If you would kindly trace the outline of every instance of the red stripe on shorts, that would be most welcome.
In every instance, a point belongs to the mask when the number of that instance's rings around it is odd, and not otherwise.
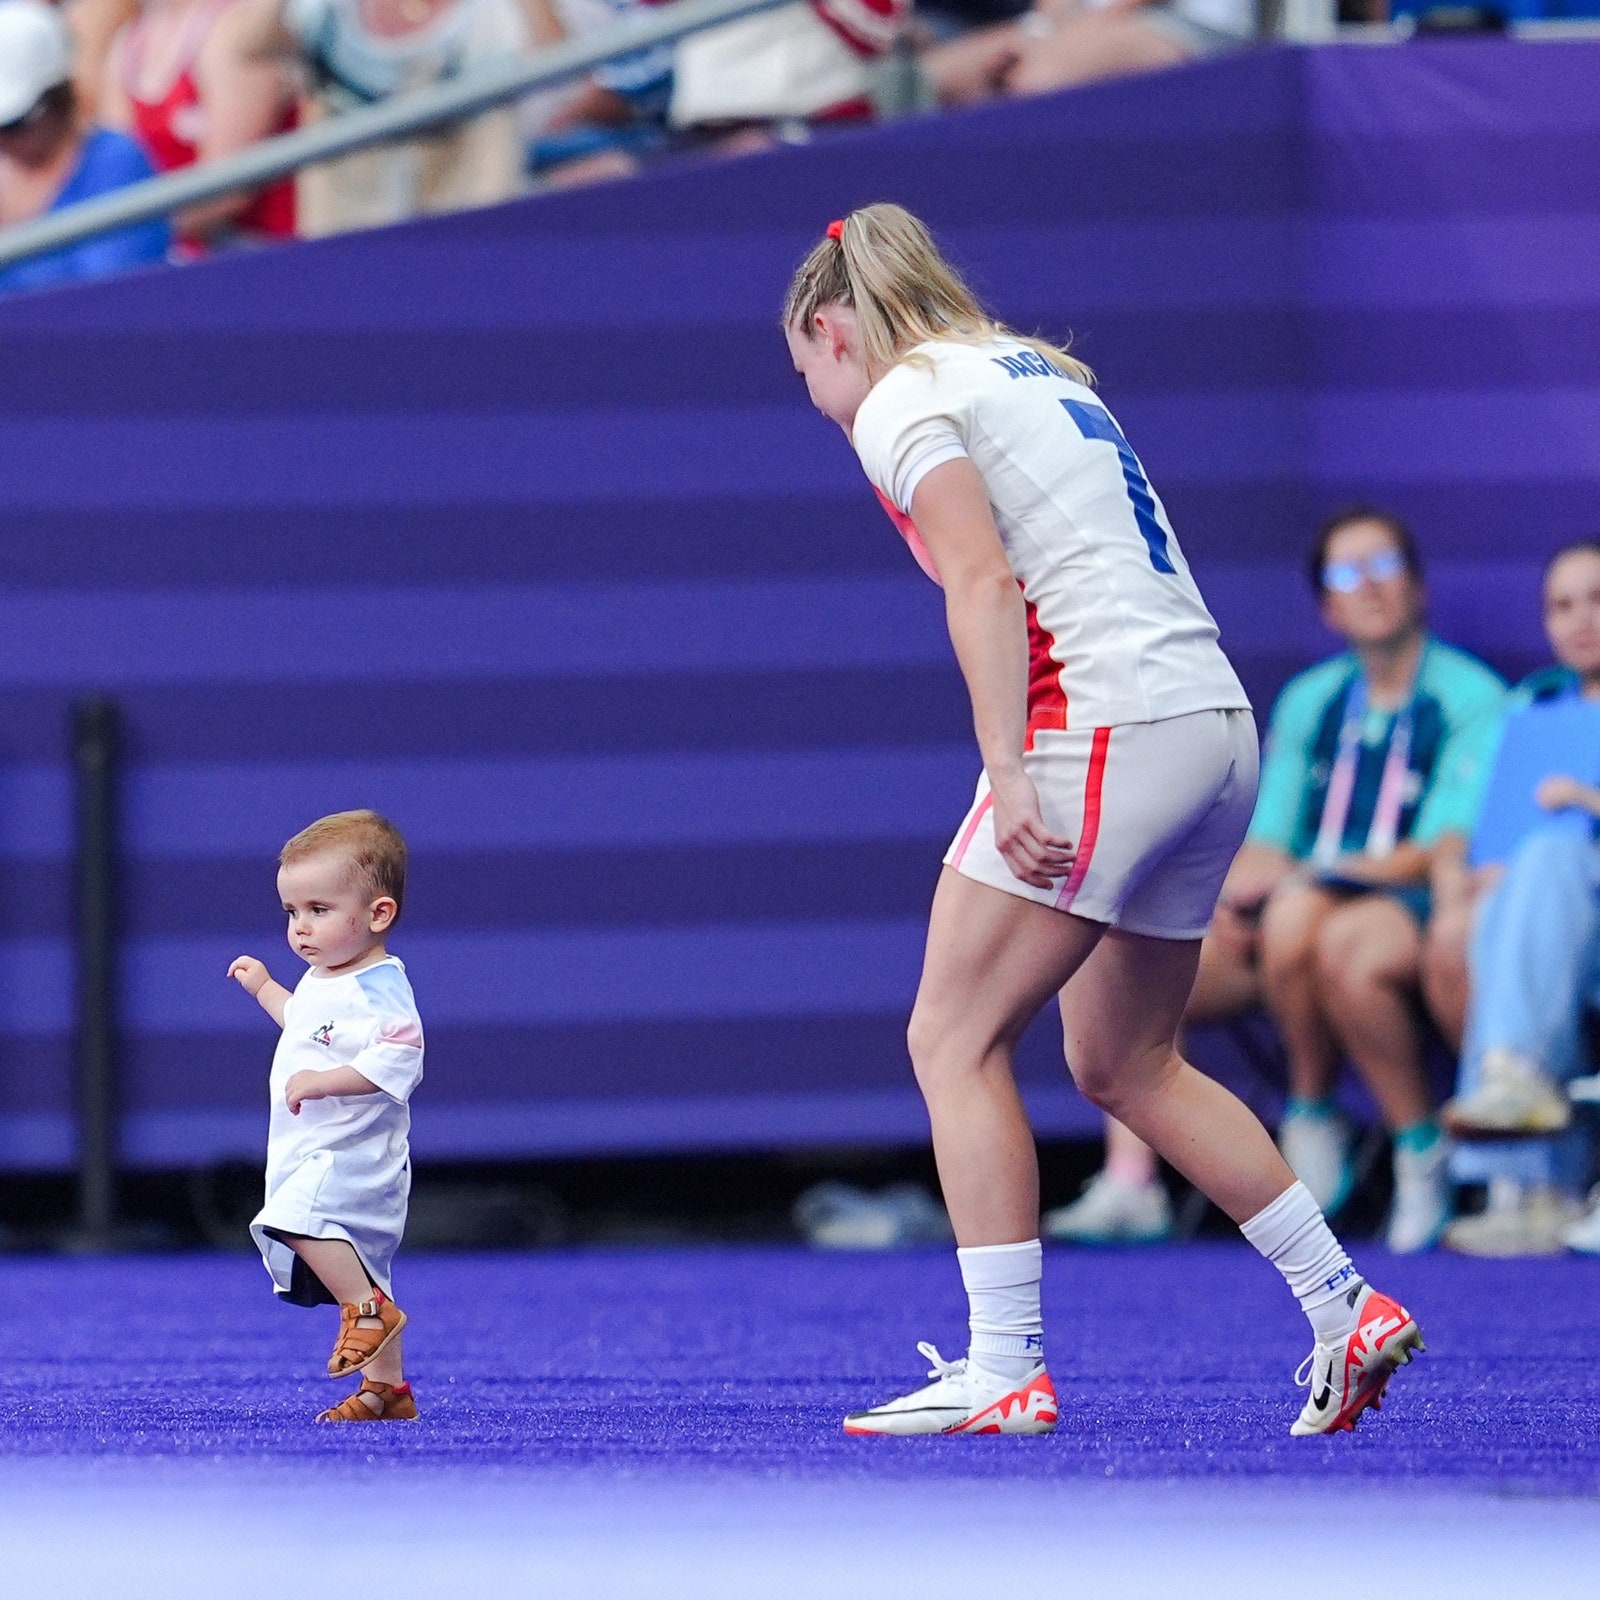
[[[1086,779],[1083,821],[1072,871],[1055,902],[1057,909],[1069,909],[1085,878],[1090,867],[1099,829],[1104,772],[1111,728],[1104,727],[1095,729]]]
[[[982,801],[975,809],[971,818],[961,836],[954,852],[951,865],[954,869],[959,867],[983,818],[992,807],[993,801],[992,794],[986,794]]]

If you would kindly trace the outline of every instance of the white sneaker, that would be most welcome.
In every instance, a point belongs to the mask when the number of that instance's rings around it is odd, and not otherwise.
[[[1600,1104],[1600,1074],[1572,1079],[1566,1085],[1566,1091],[1570,1101],[1579,1104]]]
[[[1042,1219],[1042,1234],[1054,1240],[1084,1244],[1131,1244],[1156,1242],[1168,1238],[1174,1229],[1171,1206],[1164,1186],[1156,1179],[1134,1184],[1102,1170],[1089,1179],[1078,1200],[1047,1212]]]
[[[1337,1110],[1290,1110],[1286,1112],[1278,1132],[1278,1147],[1297,1179],[1303,1183],[1325,1215],[1331,1216],[1343,1206],[1353,1186],[1354,1173],[1350,1158],[1351,1133],[1347,1120]]]
[[[1480,1257],[1509,1258],[1556,1255],[1562,1252],[1565,1231],[1579,1221],[1581,1208],[1577,1200],[1555,1188],[1543,1185],[1526,1187],[1503,1180],[1492,1181],[1488,1207],[1479,1215],[1457,1219],[1445,1229],[1441,1242],[1452,1251]]]
[[[1561,1242],[1569,1249],[1580,1253],[1600,1255],[1600,1185],[1590,1192],[1588,1208],[1579,1218],[1561,1231]]]
[[[1402,1305],[1362,1284],[1357,1325],[1351,1334],[1329,1346],[1317,1340],[1312,1352],[1296,1373],[1296,1382],[1310,1391],[1304,1408],[1290,1430],[1293,1437],[1353,1430],[1364,1409],[1380,1409],[1385,1388],[1396,1370],[1426,1348],[1416,1323]]]
[[[932,1384],[868,1410],[850,1413],[844,1420],[844,1430],[852,1435],[1042,1434],[1054,1431],[1059,1413],[1052,1382],[1042,1362],[1021,1384],[995,1377],[964,1359],[946,1363],[932,1344],[924,1342],[916,1348],[931,1364]]]
[[[1529,1057],[1498,1047],[1484,1053],[1477,1085],[1468,1093],[1452,1099],[1441,1109],[1441,1122],[1452,1135],[1465,1139],[1558,1133],[1568,1126],[1573,1115],[1568,1094]]]
[[[1393,1151],[1394,1196],[1386,1233],[1386,1246],[1392,1253],[1409,1254],[1433,1248],[1450,1220],[1452,1207],[1448,1172],[1449,1142],[1440,1136],[1426,1151],[1419,1154],[1396,1146]]]

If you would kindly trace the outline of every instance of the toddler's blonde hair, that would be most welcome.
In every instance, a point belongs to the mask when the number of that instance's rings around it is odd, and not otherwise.
[[[408,861],[407,845],[397,828],[384,817],[368,808],[335,813],[320,818],[289,839],[280,852],[279,867],[316,854],[335,851],[345,856],[370,901],[384,895],[396,901],[396,923],[403,905]]]
[[[837,302],[855,308],[869,374],[875,380],[921,343],[936,340],[983,344],[1004,336],[1032,349],[1070,378],[1089,386],[1095,382],[1091,369],[1058,346],[1016,333],[987,314],[955,269],[945,260],[924,224],[903,207],[881,202],[848,213],[836,238],[831,233],[814,248],[795,274],[784,305],[783,325],[811,337],[813,319],[820,307]]]

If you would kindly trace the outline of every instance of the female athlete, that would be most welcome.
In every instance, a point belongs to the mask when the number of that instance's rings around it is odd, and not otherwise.
[[[1011,1072],[1014,1042],[1052,994],[1059,994],[1067,1059],[1081,1091],[1145,1140],[1240,1225],[1246,1237],[1279,1268],[1311,1322],[1315,1345],[1299,1376],[1311,1392],[1292,1433],[1347,1431],[1423,1341],[1406,1309],[1367,1286],[1251,1111],[1177,1055],[1174,1038],[1220,886],[1250,820],[1259,760],[1253,717],[1162,508],[1085,367],[1061,350],[1013,334],[985,314],[916,218],[895,205],[871,205],[834,224],[795,275],[782,317],[790,351],[816,408],[846,431],[867,475],[925,570],[943,585],[950,636],[968,688],[984,772],[937,886],[909,1039],[971,1311],[967,1358],[947,1363],[927,1344],[931,1384],[845,1419],[852,1434],[1043,1433],[1055,1427],[1057,1400],[1043,1358],[1037,1155]]]

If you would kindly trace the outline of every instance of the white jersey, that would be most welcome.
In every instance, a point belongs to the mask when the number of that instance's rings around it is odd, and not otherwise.
[[[292,1251],[269,1231],[346,1240],[356,1249],[371,1276],[388,1294],[392,1259],[403,1235],[410,1181],[408,1100],[422,1076],[423,1036],[413,994],[402,963],[392,955],[354,973],[327,977],[309,969],[289,998],[270,1076],[271,1105],[267,1154],[266,1203],[252,1224],[252,1233],[279,1293],[299,1300]],[[296,1072],[350,1066],[378,1087],[378,1093],[307,1101],[292,1115],[285,1101],[285,1086]]]
[[[876,383],[857,413],[851,438],[867,475],[930,577],[938,574],[909,517],[913,495],[925,474],[950,459],[969,457],[985,486],[1007,557],[1025,598],[1030,639],[1029,742],[1038,730],[1113,726],[1156,721],[1208,710],[1249,709],[1247,696],[1218,642],[1218,629],[1199,594],[1161,503],[1112,417],[1096,395],[1025,345],[1004,339],[981,345],[939,341],[923,344]]]

